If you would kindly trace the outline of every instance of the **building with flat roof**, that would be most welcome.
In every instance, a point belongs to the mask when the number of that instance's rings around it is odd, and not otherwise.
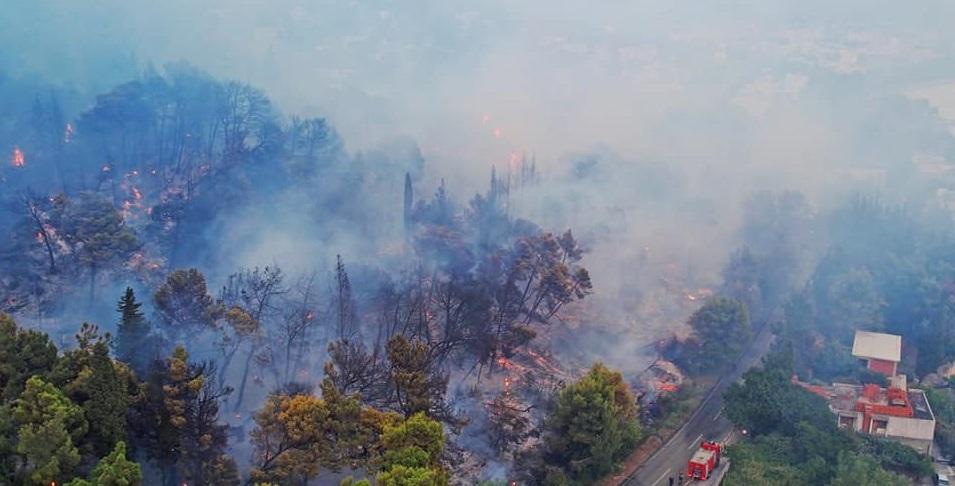
[[[864,331],[856,331],[854,338],[852,350],[852,356],[864,360],[869,370],[891,377],[896,375],[898,364],[901,360],[901,351],[902,343],[901,336],[889,334]]]
[[[935,418],[924,392],[916,389],[908,390],[905,375],[890,377],[888,387],[884,388],[876,384],[856,385],[836,383],[828,387],[800,384],[810,391],[828,400],[830,410],[835,414],[840,428],[848,428],[860,433],[889,438],[901,442],[927,454],[931,453],[935,427]]]

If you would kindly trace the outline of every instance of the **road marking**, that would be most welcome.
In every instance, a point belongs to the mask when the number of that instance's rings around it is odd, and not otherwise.
[[[688,448],[687,447],[688,450],[699,447],[699,444],[702,438],[702,432],[697,438],[693,440]]]
[[[666,470],[651,486],[655,486],[661,481],[671,472],[672,468],[672,467]]]
[[[723,408],[720,408],[720,409],[716,415],[714,416],[713,421],[716,421],[721,415],[723,411]]]

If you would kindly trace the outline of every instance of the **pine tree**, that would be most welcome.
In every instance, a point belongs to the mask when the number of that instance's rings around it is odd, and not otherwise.
[[[69,201],[63,209],[63,213],[56,218],[62,223],[61,231],[65,241],[73,250],[78,264],[86,268],[89,279],[89,298],[92,303],[95,298],[96,279],[100,271],[113,268],[116,262],[124,260],[141,246],[134,231],[126,226],[123,217],[110,200],[96,193],[84,192],[74,201]]]
[[[545,423],[542,443],[545,461],[554,469],[555,476],[564,476],[588,485],[612,470],[617,461],[623,458],[635,444],[639,433],[635,419],[637,412],[635,402],[621,374],[610,370],[600,363],[595,363],[588,374],[576,382],[564,388],[557,396],[555,408]]]
[[[70,476],[74,467],[79,464],[80,455],[75,443],[86,431],[87,426],[82,410],[65,396],[54,385],[34,376],[27,381],[25,390],[17,400],[13,411],[14,419],[18,426],[18,442],[15,450],[23,457],[26,468],[24,472],[31,483],[48,484],[64,476]]]
[[[240,484],[235,462],[224,453],[227,443],[227,426],[218,422],[219,403],[232,390],[214,385],[215,368],[210,362],[190,363],[187,351],[179,345],[165,362],[155,362],[146,385],[144,399],[136,409],[138,433],[147,454],[161,471],[161,484],[171,485],[181,481],[191,484],[230,486]]]
[[[111,453],[100,460],[90,475],[90,480],[75,479],[65,486],[137,486],[142,483],[143,476],[140,465],[126,458],[126,443],[121,441],[116,443]]]
[[[142,304],[136,300],[135,292],[132,288],[127,287],[123,297],[119,301],[117,310],[121,316],[117,331],[117,336],[114,347],[117,358],[126,363],[139,374],[143,375],[152,359],[151,343],[149,338],[150,327],[140,309]]]

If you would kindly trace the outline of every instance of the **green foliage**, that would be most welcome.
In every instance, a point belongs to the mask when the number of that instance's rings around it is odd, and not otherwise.
[[[79,266],[86,267],[90,281],[90,300],[94,299],[96,278],[100,270],[108,270],[117,262],[128,258],[140,245],[135,233],[125,225],[123,218],[110,200],[103,196],[92,192],[82,192],[75,201],[64,199],[56,217],[60,233],[65,243],[71,247]]]
[[[935,439],[941,449],[942,453],[950,457],[955,456],[955,400],[953,400],[951,389],[927,389],[926,393],[928,400],[937,420],[935,435]]]
[[[955,299],[947,295],[942,297],[942,301],[935,306],[935,310],[932,315],[922,322],[919,328],[918,349],[918,360],[916,371],[921,375],[933,372],[940,366],[951,362],[955,356]]]
[[[126,439],[127,410],[133,398],[128,387],[128,369],[111,359],[109,355],[111,339],[109,334],[100,335],[97,326],[84,323],[76,337],[78,346],[64,353],[57,363],[54,370],[50,375],[53,383],[61,387],[71,401],[82,407],[89,425],[89,432],[82,445],[84,450],[89,449],[97,456],[105,455],[112,450],[116,442]]]
[[[694,332],[694,341],[699,345],[699,351],[691,360],[691,369],[700,370],[714,370],[732,363],[742,350],[751,337],[751,328],[748,313],[745,306],[738,300],[722,297],[715,297],[708,301],[690,317],[689,322]]]
[[[792,373],[791,362],[776,362],[771,357],[762,369],[751,369],[744,374],[742,384],[736,383],[732,384],[725,395],[726,411],[727,415],[737,426],[757,434],[766,434],[777,431],[791,434],[795,432],[795,426],[804,421],[813,425],[822,430],[830,430],[835,428],[835,423],[824,400],[792,383],[790,379]]]
[[[80,454],[75,445],[76,441],[85,434],[87,426],[81,408],[74,404],[53,385],[36,376],[28,379],[24,391],[16,401],[14,409],[14,419],[18,427],[16,452],[22,456],[25,462],[25,476],[33,483],[47,484],[64,477],[69,477],[80,460]]]
[[[151,328],[140,308],[142,304],[136,300],[135,293],[132,288],[127,287],[123,296],[118,303],[117,310],[121,316],[117,328],[117,334],[114,343],[117,358],[126,363],[136,371],[145,374],[151,361],[153,344],[150,338]]]
[[[118,443],[126,439],[126,415],[130,400],[126,387],[125,380],[121,377],[108,353],[108,341],[100,341],[93,345],[88,378],[85,383],[85,393],[88,398],[82,405],[90,427],[91,441],[97,455],[106,453]]]
[[[443,486],[448,484],[447,475],[441,471],[437,471],[428,467],[406,466],[402,464],[394,464],[388,469],[378,474],[376,478],[376,484],[383,486]]]
[[[225,485],[235,485],[240,483],[234,461],[224,453],[227,442],[226,426],[218,422],[219,402],[232,390],[214,385],[211,377],[215,369],[208,363],[190,363],[188,353],[181,345],[163,362],[155,363],[144,386],[144,397],[137,405],[135,413],[136,438],[150,459],[155,462],[161,473],[163,482],[181,480],[190,483]]]
[[[813,369],[815,377],[824,380],[830,380],[837,377],[844,377],[850,375],[861,367],[857,359],[852,358],[850,348],[834,339],[829,339],[817,352],[813,353]]]
[[[90,475],[90,484],[97,486],[136,486],[141,484],[143,477],[140,465],[126,458],[126,443],[121,441],[117,442],[111,453],[101,459],[97,464]]]
[[[433,373],[427,345],[423,342],[418,340],[408,340],[404,336],[398,335],[388,340],[387,351],[391,367],[391,379],[393,383],[394,398],[400,410],[408,418],[420,412],[431,413],[443,405],[443,398],[447,385],[447,377],[442,375]]]
[[[856,329],[879,331],[883,329],[883,310],[886,305],[877,288],[872,274],[866,268],[853,268],[833,279],[828,289],[827,301],[829,305],[827,317],[831,325],[832,336],[844,342],[848,342]]]
[[[381,445],[384,451],[380,463],[380,472],[376,478],[377,484],[392,486],[443,486],[448,484],[448,475],[439,462],[440,456],[444,448],[445,440],[443,428],[440,423],[420,412],[399,423],[386,426],[381,436]]]
[[[835,475],[829,486],[905,486],[911,483],[905,478],[886,471],[880,467],[875,460],[864,455],[844,452],[839,457]]]
[[[635,418],[637,410],[634,400],[620,373],[611,371],[599,363],[595,363],[587,374],[578,381],[564,388],[557,397],[556,406],[544,425],[543,456],[545,464],[558,469],[571,480],[585,483],[596,480],[611,471],[622,458],[635,446],[639,433]]]
[[[370,481],[366,479],[356,480],[349,476],[340,481],[339,486],[371,486]]]
[[[32,330],[20,329],[10,316],[0,313],[0,402],[8,402],[20,395],[28,378],[35,376],[44,376],[51,372],[57,359],[57,349],[46,334]]]
[[[930,457],[917,451],[910,447],[895,441],[869,436],[862,436],[863,444],[860,451],[871,457],[880,463],[882,467],[888,470],[913,475],[919,477],[926,477],[933,473],[933,465]]]
[[[732,461],[732,465],[722,483],[728,486],[744,486],[755,485],[778,486],[793,486],[807,484],[803,479],[802,474],[795,465],[789,463],[790,459],[782,453],[793,444],[790,440],[775,433],[757,438],[752,441],[746,441],[730,446],[727,451],[727,455]]]
[[[208,293],[206,281],[204,275],[195,268],[184,270],[177,270],[171,273],[155,293],[153,299],[156,310],[163,322],[174,334],[185,335],[200,329],[212,327],[218,317],[222,314],[223,310]]]
[[[793,346],[783,345],[766,358],[762,369],[752,369],[745,374],[743,384],[732,384],[725,396],[726,413],[736,426],[752,431],[751,438],[729,448],[728,453],[734,464],[726,478],[727,485],[767,484],[782,485],[854,484],[845,482],[862,466],[874,470],[859,478],[861,484],[895,484],[897,477],[884,469],[921,477],[931,474],[931,460],[909,447],[889,440],[854,434],[837,428],[835,418],[822,399],[789,381],[793,360]]]
[[[0,407],[0,477],[12,478],[15,474],[18,466],[18,459],[16,455],[16,425],[12,417],[11,409],[9,404],[5,404]]]

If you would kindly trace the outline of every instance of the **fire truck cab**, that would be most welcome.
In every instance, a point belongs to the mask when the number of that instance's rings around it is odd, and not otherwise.
[[[720,443],[712,441],[702,441],[699,448],[690,459],[688,462],[686,475],[688,479],[694,479],[704,481],[708,479],[716,468],[719,467],[721,456],[723,451],[723,447]]]

